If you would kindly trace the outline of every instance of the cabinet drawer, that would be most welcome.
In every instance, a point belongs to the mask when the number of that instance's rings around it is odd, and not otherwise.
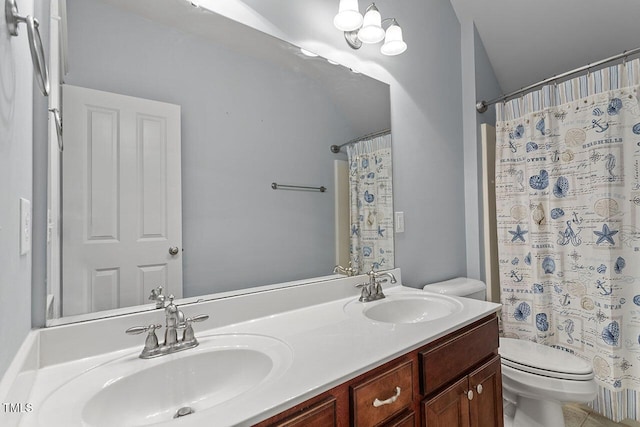
[[[337,426],[336,408],[336,398],[330,398],[313,405],[301,411],[300,413],[292,415],[284,420],[271,425],[273,427],[322,427]]]
[[[435,391],[442,386],[454,380],[464,372],[491,356],[497,353],[499,342],[497,317],[493,316],[469,330],[427,350],[419,352],[421,388],[422,394],[427,395]]]
[[[383,425],[383,427],[415,427],[415,414],[413,411],[405,410],[403,413],[394,418]]]
[[[407,361],[351,387],[351,405],[353,416],[353,425],[357,427],[369,427],[378,425],[413,403],[413,365],[412,361]]]

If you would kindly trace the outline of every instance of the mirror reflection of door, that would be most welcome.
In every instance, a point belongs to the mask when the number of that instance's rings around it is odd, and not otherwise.
[[[62,210],[63,233],[62,253],[63,315],[73,315],[146,303],[152,288],[163,286],[165,295],[173,294],[178,298],[182,297],[181,156],[180,106],[67,85],[63,89],[63,104],[65,143],[62,180],[63,201]]]

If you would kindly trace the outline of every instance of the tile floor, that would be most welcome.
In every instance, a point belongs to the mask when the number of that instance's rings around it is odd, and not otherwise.
[[[592,411],[590,407],[572,403],[564,405],[563,410],[566,427],[636,427],[640,427],[640,423],[626,420],[622,423],[616,423]]]

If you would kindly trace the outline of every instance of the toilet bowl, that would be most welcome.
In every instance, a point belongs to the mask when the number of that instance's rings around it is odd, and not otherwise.
[[[592,401],[596,397],[597,389],[592,368],[589,363],[572,354],[537,343],[509,338],[500,338],[499,352],[502,362],[503,396],[506,406],[510,406],[509,411],[505,410],[505,426],[522,427],[564,427],[564,419],[561,406],[565,402],[575,402],[584,403]]]
[[[586,403],[595,399],[597,392],[592,366],[587,362],[572,354],[537,343],[509,338],[500,338],[500,348],[503,389],[504,417],[505,427],[565,427],[562,409],[563,402],[573,402]],[[461,278],[425,285],[424,291],[485,300],[486,296],[486,286],[478,280]]]

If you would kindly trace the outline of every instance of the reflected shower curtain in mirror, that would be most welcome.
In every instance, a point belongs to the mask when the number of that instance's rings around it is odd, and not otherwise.
[[[640,404],[640,101],[640,62],[636,61],[611,67],[553,86],[549,86],[497,107],[496,188],[503,330],[505,336],[539,342],[574,354],[592,363],[600,393],[593,405],[596,410],[617,421],[626,418],[639,420]]]
[[[352,266],[362,273],[372,270],[389,269],[394,268],[393,211],[391,136],[387,134],[352,144],[347,147],[349,166],[350,212],[350,250]]]

